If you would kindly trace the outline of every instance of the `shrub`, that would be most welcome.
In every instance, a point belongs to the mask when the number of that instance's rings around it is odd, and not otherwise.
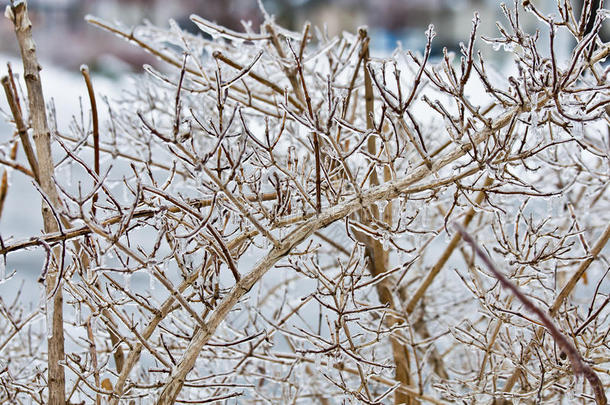
[[[571,397],[606,404],[603,385],[608,383],[607,259],[601,254],[610,236],[608,201],[608,87],[603,63],[610,49],[598,36],[607,11],[592,12],[592,1],[585,1],[580,16],[563,0],[552,17],[542,13],[529,1],[502,8],[506,19],[498,38],[485,41],[512,52],[512,69],[493,70],[476,50],[478,18],[475,14],[471,36],[458,55],[445,51],[437,62],[429,61],[434,32],[430,26],[423,55],[399,49],[386,58],[371,57],[367,29],[331,38],[307,25],[300,34],[280,28],[269,15],[259,31],[234,32],[192,15],[205,36],[187,34],[174,24],[167,30],[144,25],[130,31],[89,16],[89,22],[134,43],[164,62],[167,70],[151,68],[116,103],[108,103],[108,120],[100,126],[95,93],[86,66],[82,69],[90,95],[92,123],[89,128],[49,129],[25,3],[8,7],[22,52],[27,97],[19,97],[12,73],[2,79],[17,132],[6,148],[24,148],[27,163],[6,152],[1,161],[30,177],[42,197],[44,233],[22,241],[3,241],[0,252],[6,257],[22,249],[43,249],[47,258],[42,273],[46,304],[30,313],[19,301],[2,305],[2,400],[54,403],[156,401],[161,404],[224,401],[287,403],[418,403],[530,401],[556,403]],[[567,60],[558,60],[555,37],[561,31],[576,39]],[[534,14],[545,28],[530,34],[520,26],[520,13]],[[79,183],[70,185],[60,174],[69,165],[80,171]],[[46,314],[47,328],[38,328],[38,314]]]

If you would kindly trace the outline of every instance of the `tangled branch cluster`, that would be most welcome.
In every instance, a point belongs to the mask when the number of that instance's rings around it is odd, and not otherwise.
[[[610,50],[598,37],[607,11],[592,12],[592,1],[586,1],[579,16],[568,0],[561,0],[553,17],[543,14],[530,1],[503,8],[506,19],[498,38],[485,41],[512,51],[514,74],[506,77],[487,66],[475,46],[480,19],[475,15],[471,37],[456,54],[445,51],[438,61],[430,62],[434,31],[430,27],[423,55],[397,49],[390,57],[371,57],[367,30],[331,37],[307,24],[300,34],[282,29],[268,15],[259,32],[247,25],[237,33],[193,15],[204,36],[192,36],[173,24],[168,31],[146,25],[130,31],[92,17],[88,21],[138,45],[164,62],[168,70],[151,68],[117,103],[108,103],[108,123],[98,128],[98,108],[87,69],[83,68],[92,106],[92,124],[46,131],[58,155],[44,171],[39,142],[46,133],[34,118],[40,111],[27,69],[32,53],[23,52],[29,107],[20,102],[12,73],[3,80],[17,134],[3,146],[2,163],[34,178],[44,202],[45,234],[22,241],[4,240],[0,252],[10,259],[12,251],[42,248],[48,256],[43,271],[46,305],[30,313],[18,303],[2,303],[0,397],[5,401],[49,403],[148,403],[153,397],[159,404],[225,401],[281,403],[474,403],[534,401],[555,404],[568,397],[605,403],[604,385],[609,383],[608,261],[602,252],[610,236],[608,115],[609,89],[603,63]],[[567,32],[576,40],[568,61],[556,58],[556,33]],[[24,4],[9,7],[18,37],[30,31]],[[520,25],[521,13],[537,15],[544,29],[529,34]],[[29,168],[8,153],[23,144]],[[63,173],[81,172],[80,182],[68,184]],[[34,133],[36,157],[29,139],[28,124]],[[46,329],[35,322],[46,312]]]

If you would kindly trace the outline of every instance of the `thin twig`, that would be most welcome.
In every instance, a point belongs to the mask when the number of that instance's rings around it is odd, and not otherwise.
[[[99,177],[100,171],[100,157],[99,134],[99,129],[97,105],[88,66],[82,65],[80,69],[85,81],[90,101],[92,117],[93,135],[94,159],[94,171]],[[92,214],[95,215],[96,211],[96,204],[98,197],[97,193],[93,196],[92,203]]]
[[[583,375],[589,382],[594,390],[596,401],[598,405],[607,405],[607,400],[603,384],[597,375],[589,365],[585,363],[578,350],[562,332],[561,332],[547,313],[543,311],[528,297],[517,287],[499,270],[496,267],[489,257],[478,245],[472,236],[465,231],[459,224],[453,225],[464,241],[468,243],[490,271],[506,289],[510,290],[513,295],[531,312],[537,316],[553,337],[555,341],[565,354],[566,353],[571,363],[573,371],[575,375]]]

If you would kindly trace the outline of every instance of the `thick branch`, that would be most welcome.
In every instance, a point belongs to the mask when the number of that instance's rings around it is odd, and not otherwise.
[[[48,198],[50,203],[57,207],[61,205],[53,179],[54,167],[51,152],[50,136],[47,121],[45,104],[39,72],[41,68],[37,60],[35,46],[32,36],[30,20],[28,16],[26,4],[22,2],[11,7],[7,13],[14,25],[24,67],[24,77],[28,93],[30,118],[37,155],[39,182],[41,188]],[[64,361],[63,304],[61,288],[51,297],[56,284],[62,280],[56,280],[59,273],[57,265],[60,261],[56,249],[55,254],[55,265],[47,275],[46,286],[48,299],[53,299],[52,312],[52,334],[48,340],[48,359],[49,403],[61,405],[65,403],[65,379],[64,370],[60,363]],[[52,212],[52,208],[42,202],[42,213],[45,232],[57,232],[59,227]]]
[[[423,165],[412,172],[409,176],[374,187],[343,203],[330,208],[296,228],[292,233],[270,251],[265,258],[258,262],[252,271],[241,278],[219,304],[210,316],[206,325],[197,331],[178,364],[172,371],[166,382],[157,403],[161,405],[174,404],[182,388],[188,374],[194,366],[200,352],[232,309],[247,292],[281,259],[291,252],[290,251],[308,238],[316,231],[378,201],[394,199],[410,186],[465,155],[473,145],[469,144],[461,147],[457,147],[448,153],[438,158],[432,165],[432,171]],[[492,126],[492,130],[485,130],[473,137],[474,144],[478,144],[488,138],[491,134],[509,123],[516,110],[511,110],[501,115]]]

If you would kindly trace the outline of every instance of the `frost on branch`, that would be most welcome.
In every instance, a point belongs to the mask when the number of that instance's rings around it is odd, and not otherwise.
[[[436,403],[535,400],[552,404],[570,396],[605,403],[603,384],[608,384],[608,284],[602,251],[610,235],[608,200],[608,89],[603,62],[609,51],[598,35],[607,12],[592,14],[590,0],[578,15],[568,1],[560,1],[554,17],[545,15],[530,2],[502,8],[505,16],[496,39],[478,40],[479,15],[474,16],[472,33],[456,54],[431,55],[434,27],[428,28],[424,53],[399,50],[386,59],[371,56],[367,30],[331,38],[307,24],[301,33],[287,32],[269,19],[257,30],[231,31],[195,15],[192,19],[205,35],[194,36],[171,24],[168,30],[147,26],[125,29],[89,16],[89,22],[136,44],[166,63],[163,68],[150,67],[108,110],[109,121],[99,131],[99,146],[92,140],[97,129],[53,130],[53,142],[63,152],[57,170],[69,164],[83,172],[78,187],[55,176],[62,203],[53,208],[63,229],[26,241],[4,244],[1,254],[36,246],[50,253],[57,246],[66,250],[60,289],[75,314],[66,313],[65,339],[71,342],[63,364],[72,400],[105,399],[113,403],[155,399],[159,402],[229,400],[281,403]],[[503,286],[454,231],[453,222],[468,230],[520,293],[548,314],[556,330],[574,344],[586,369],[600,376],[581,383],[542,320]],[[23,354],[17,338],[9,338],[1,360],[14,359],[2,376],[6,397],[39,397],[19,389],[24,384],[44,390],[44,380],[19,368],[27,360],[44,366],[44,353]],[[512,67],[497,72],[478,52],[478,46],[500,46],[512,53]],[[5,333],[33,320],[3,303]],[[558,60],[558,33],[575,38],[568,60]],[[526,32],[519,23],[524,13],[536,15],[544,25],[539,32]],[[101,155],[94,165],[91,148]],[[47,266],[59,266],[55,255]]]

